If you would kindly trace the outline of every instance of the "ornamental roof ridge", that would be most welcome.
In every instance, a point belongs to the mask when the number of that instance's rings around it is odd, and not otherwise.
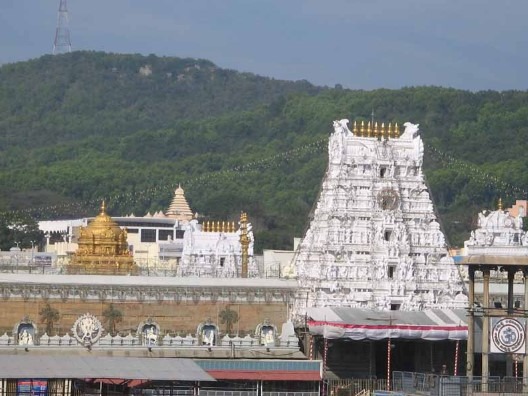
[[[398,138],[400,135],[400,129],[397,122],[394,123],[394,126],[390,121],[386,126],[384,121],[380,123],[379,125],[377,121],[368,121],[365,125],[365,121],[362,120],[360,124],[355,120],[353,126],[352,132],[355,136],[362,137],[369,137],[385,139],[393,138]]]

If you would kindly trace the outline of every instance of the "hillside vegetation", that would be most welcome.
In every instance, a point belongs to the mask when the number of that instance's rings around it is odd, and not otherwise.
[[[425,170],[434,201],[451,244],[460,245],[467,236],[479,209],[494,207],[499,196],[508,205],[527,196],[524,189],[528,178],[526,152],[528,129],[528,92],[472,92],[436,87],[421,87],[396,90],[357,91],[314,86],[305,81],[281,81],[220,68],[205,60],[110,54],[94,52],[75,52],[67,55],[52,56],[1,66],[0,73],[0,207],[4,218],[29,215],[37,219],[94,215],[101,200],[107,199],[112,215],[143,214],[167,208],[175,187],[181,182],[192,209],[212,220],[236,220],[242,210],[247,211],[256,231],[257,248],[291,248],[294,236],[301,236],[309,220],[309,214],[318,192],[327,161],[326,144],[334,119],[369,119],[374,109],[376,121],[418,122],[426,147]]]

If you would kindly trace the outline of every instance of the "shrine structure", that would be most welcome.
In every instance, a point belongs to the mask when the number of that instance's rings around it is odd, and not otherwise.
[[[210,221],[200,224],[194,219],[187,224],[183,240],[183,249],[181,262],[177,272],[179,276],[203,276],[223,278],[250,277],[255,277],[259,275],[253,252],[254,238],[251,225],[248,221],[247,213],[242,212],[237,229],[234,222],[216,221]]]
[[[407,122],[401,136],[398,125],[356,122],[350,132],[347,119],[333,122],[334,130],[329,139],[329,159],[327,169],[309,227],[294,257],[291,270],[298,279],[300,289],[293,312],[302,318],[310,307],[349,307],[382,310],[418,310],[432,308],[463,308],[467,303],[463,279],[448,252],[444,236],[436,216],[422,170],[423,156],[423,143],[418,133],[418,125]]]
[[[470,238],[465,244],[467,254],[460,263],[469,270],[469,318],[468,322],[467,375],[471,377],[475,374],[479,374],[483,377],[482,391],[488,391],[487,377],[495,375],[518,376],[518,365],[522,362],[522,379],[523,393],[528,393],[528,353],[526,339],[526,303],[528,299],[528,233],[523,230],[523,219],[526,209],[517,210],[515,206],[508,210],[503,210],[502,200],[499,200],[498,209],[490,211],[482,211],[478,216],[478,227],[471,232]],[[504,286],[506,286],[506,297],[504,302]]]
[[[121,229],[118,225],[106,212],[105,202],[102,202],[101,211],[86,227],[81,227],[78,243],[78,247],[66,269],[69,274],[89,274],[112,275],[126,275],[137,274],[138,268],[134,263],[132,255],[129,251],[128,246],[126,229]]]

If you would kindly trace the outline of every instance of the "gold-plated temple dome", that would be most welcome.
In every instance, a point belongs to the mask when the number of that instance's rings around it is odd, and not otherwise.
[[[81,236],[79,241],[79,245],[81,245],[81,242],[88,240],[94,237],[105,239],[110,239],[118,241],[123,231],[118,225],[106,212],[106,206],[103,200],[100,213],[85,227],[81,231]]]
[[[165,215],[170,218],[174,218],[181,221],[190,221],[194,216],[185,197],[183,188],[179,184],[178,187],[175,191],[174,197]]]
[[[81,227],[77,250],[73,256],[71,261],[67,268],[67,273],[98,274],[133,274],[137,273],[138,267],[133,263],[133,258],[128,249],[127,234],[126,230],[120,228],[116,222],[106,213],[106,207],[103,200],[100,213],[85,227]]]

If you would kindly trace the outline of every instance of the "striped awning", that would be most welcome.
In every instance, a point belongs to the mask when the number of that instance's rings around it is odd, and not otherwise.
[[[467,340],[468,330],[466,319],[466,311],[462,309],[448,309],[413,311],[376,311],[342,307],[338,308],[325,307],[323,308],[308,308],[307,313],[307,322],[311,334],[323,336],[330,339],[377,340],[392,338],[410,339],[434,341],[441,340]]]

